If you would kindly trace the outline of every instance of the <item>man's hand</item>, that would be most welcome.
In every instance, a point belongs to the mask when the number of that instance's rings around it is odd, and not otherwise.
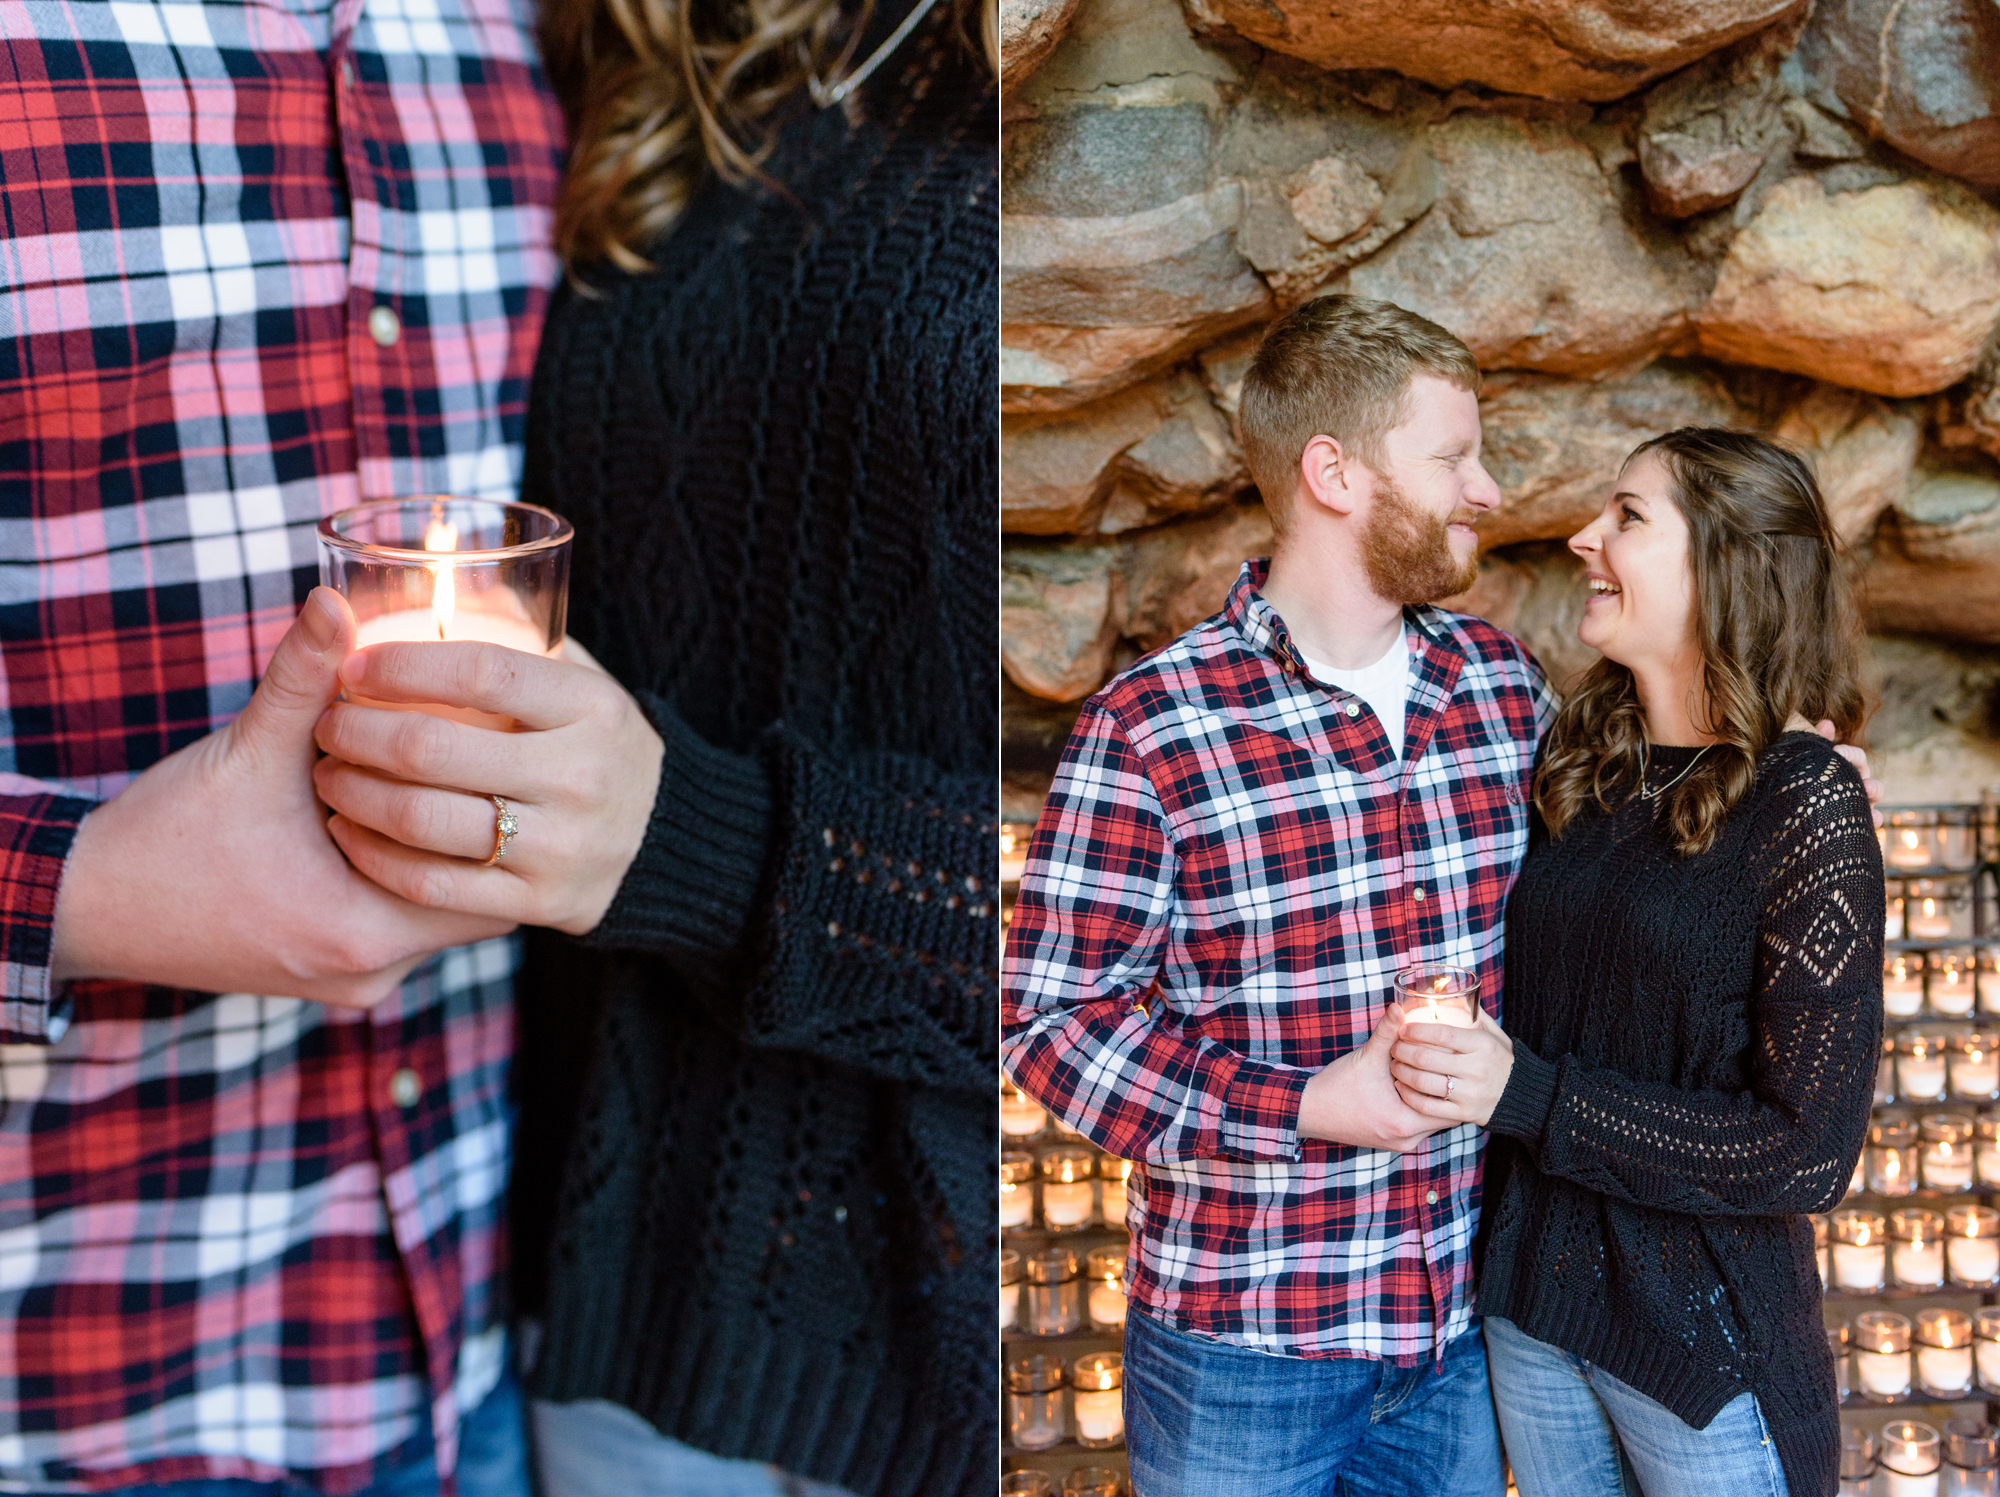
[[[338,690],[337,670],[355,642],[352,616],[336,593],[318,587],[281,643],[251,702],[231,725],[161,760],[83,821],[61,884],[54,924],[52,974],[57,980],[118,979],[209,991],[294,996],[346,1007],[367,1007],[389,995],[413,965],[439,949],[505,933],[511,922],[419,908],[384,891],[350,867],[332,840],[313,790],[314,726]]]
[[[1300,1106],[1298,1129],[1301,1136],[1360,1147],[1410,1153],[1427,1137],[1451,1124],[1434,1121],[1411,1109],[1398,1094],[1390,1073],[1390,1055],[1402,1029],[1403,1011],[1393,1003],[1364,1046],[1334,1061],[1308,1081]]]
[[[1836,725],[1829,719],[1815,724],[1815,731],[1835,745],[1837,754],[1853,764],[1861,776],[1874,821],[1879,828],[1883,823],[1882,814],[1873,808],[1880,803],[1883,792],[1883,783],[1869,776],[1870,764],[1866,751],[1856,746],[1839,743]]]

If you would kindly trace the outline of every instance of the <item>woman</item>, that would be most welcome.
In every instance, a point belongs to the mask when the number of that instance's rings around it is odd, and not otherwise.
[[[560,0],[548,26],[552,72],[571,105],[575,143],[557,226],[572,278],[552,306],[530,401],[523,493],[575,522],[570,627],[605,668],[442,644],[352,656],[344,669],[375,698],[496,701],[527,730],[510,735],[342,705],[323,723],[318,784],[355,866],[392,890],[582,937],[533,932],[521,985],[518,1282],[544,1330],[529,1384],[549,1497],[773,1491],[800,1476],[866,1494],[986,1494],[997,1440],[992,1345],[995,1023],[997,145],[994,77],[972,5],[946,2],[922,17],[895,0],[849,12],[833,0]],[[518,830],[497,864],[495,805],[504,798]]]
[[[1862,779],[1809,724],[1827,717],[1849,738],[1863,721],[1856,625],[1827,511],[1806,464],[1785,449],[1746,433],[1686,428],[1640,446],[1602,513],[1569,543],[1587,565],[1590,594],[1579,636],[1603,654],[1561,711],[1545,742],[1534,795],[1539,825],[1507,912],[1506,1030],[1408,1026],[1391,1067],[1410,1104],[1433,1118],[1490,1125],[1479,1297],[1501,1430],[1523,1497],[1644,1493],[1646,1497],[1821,1497],[1837,1490],[1838,1416],[1808,1214],[1840,1201],[1864,1140],[1881,1029],[1882,868]]]

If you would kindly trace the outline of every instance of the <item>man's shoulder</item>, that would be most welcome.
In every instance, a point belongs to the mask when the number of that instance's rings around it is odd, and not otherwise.
[[[1527,645],[1517,637],[1480,617],[1451,611],[1431,605],[1422,610],[1425,621],[1437,632],[1450,638],[1466,656],[1469,663],[1504,676],[1520,677],[1523,683],[1533,686],[1546,680],[1545,672]]]
[[[1240,686],[1247,676],[1263,674],[1262,658],[1219,613],[1198,622],[1168,642],[1143,655],[1113,676],[1086,704],[1120,718],[1147,717],[1208,696],[1219,686]]]

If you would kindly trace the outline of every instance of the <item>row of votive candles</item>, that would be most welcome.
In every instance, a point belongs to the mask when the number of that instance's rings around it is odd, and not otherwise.
[[[1969,1313],[1951,1308],[1926,1308],[1912,1317],[1886,1310],[1866,1311],[1849,1320],[1828,1314],[1827,1341],[1834,1358],[1841,1397],[1857,1394],[1865,1401],[1887,1403],[1905,1399],[1915,1391],[1934,1398],[1966,1398],[1978,1390],[2000,1393],[2000,1306]]]
[[[1946,1018],[1967,1018],[1976,1012],[2000,1016],[2000,947],[1984,946],[1925,951],[1892,951],[1885,956],[1883,983],[1884,1012],[1891,1018],[1915,1018],[1927,1012]]]
[[[1088,1328],[1121,1329],[1127,1317],[1124,1246],[1093,1249],[1080,1263],[1068,1249],[1056,1247],[1025,1256],[1013,1250],[1002,1250],[999,1311],[1001,1331],[1016,1329],[1039,1336],[1062,1335]]]
[[[1838,1489],[1846,1497],[1965,1497],[2000,1492],[2000,1431],[1978,1419],[1957,1418],[1944,1422],[1942,1438],[1938,1429],[1921,1421],[1901,1420],[1886,1424],[1879,1434],[1843,1424]]]
[[[1056,1232],[1084,1230],[1100,1222],[1111,1227],[1125,1225],[1128,1186],[1133,1162],[1105,1155],[1085,1146],[1059,1146],[1043,1150],[1039,1158],[1023,1150],[1004,1150],[1001,1155],[999,1221],[1004,1231],[1041,1225]],[[1039,1212],[1035,1197],[1039,1181]]]
[[[1919,1120],[1890,1117],[1872,1124],[1849,1186],[1849,1195],[1866,1191],[1885,1196],[1905,1196],[1920,1190],[1963,1193],[1978,1188],[2000,1188],[2000,1114],[1990,1109],[1984,1116],[1947,1112],[1925,1115]]]
[[[1980,850],[1975,809],[1967,806],[1928,810],[1890,810],[1877,834],[1886,868],[1903,870],[1929,868],[1970,869],[1977,863]]]
[[[1893,878],[1885,881],[1885,939],[1921,941],[1964,940],[1978,934],[1974,905],[1975,891],[1971,878],[1953,878],[1898,880]]]
[[[1842,1294],[1874,1294],[1886,1289],[2000,1288],[2000,1213],[1983,1206],[1957,1206],[1944,1213],[1918,1208],[1881,1213],[1855,1209],[1838,1210],[1829,1217],[1812,1217],[1822,1286]]]
[[[1028,1353],[1009,1359],[1006,1366],[1008,1438],[1017,1449],[1046,1450],[1073,1436],[1085,1448],[1106,1449],[1123,1445],[1125,1432],[1122,1404],[1122,1355],[1108,1352],[1083,1355],[1070,1362],[1050,1353]]]
[[[1884,1037],[1875,1083],[1875,1105],[1934,1102],[1949,1098],[1968,1101],[1993,1100],[2000,1095],[2000,1032],[1969,1026],[1927,1026]]]
[[[1129,1488],[1121,1474],[1109,1468],[1082,1466],[1071,1469],[1058,1488],[1053,1474],[1035,1469],[1026,1469],[1003,1473],[999,1489],[1002,1497],[1129,1497]]]

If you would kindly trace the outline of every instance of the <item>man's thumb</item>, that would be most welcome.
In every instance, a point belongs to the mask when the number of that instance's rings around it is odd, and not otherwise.
[[[354,646],[356,628],[345,600],[325,586],[314,588],[295,622],[280,643],[251,700],[235,722],[237,740],[255,753],[297,754],[310,760],[315,724],[339,691],[338,667]]]
[[[1368,1046],[1377,1047],[1385,1051],[1399,1039],[1406,1017],[1405,1012],[1399,1004],[1393,1001],[1387,1005],[1383,1017],[1369,1037]]]

